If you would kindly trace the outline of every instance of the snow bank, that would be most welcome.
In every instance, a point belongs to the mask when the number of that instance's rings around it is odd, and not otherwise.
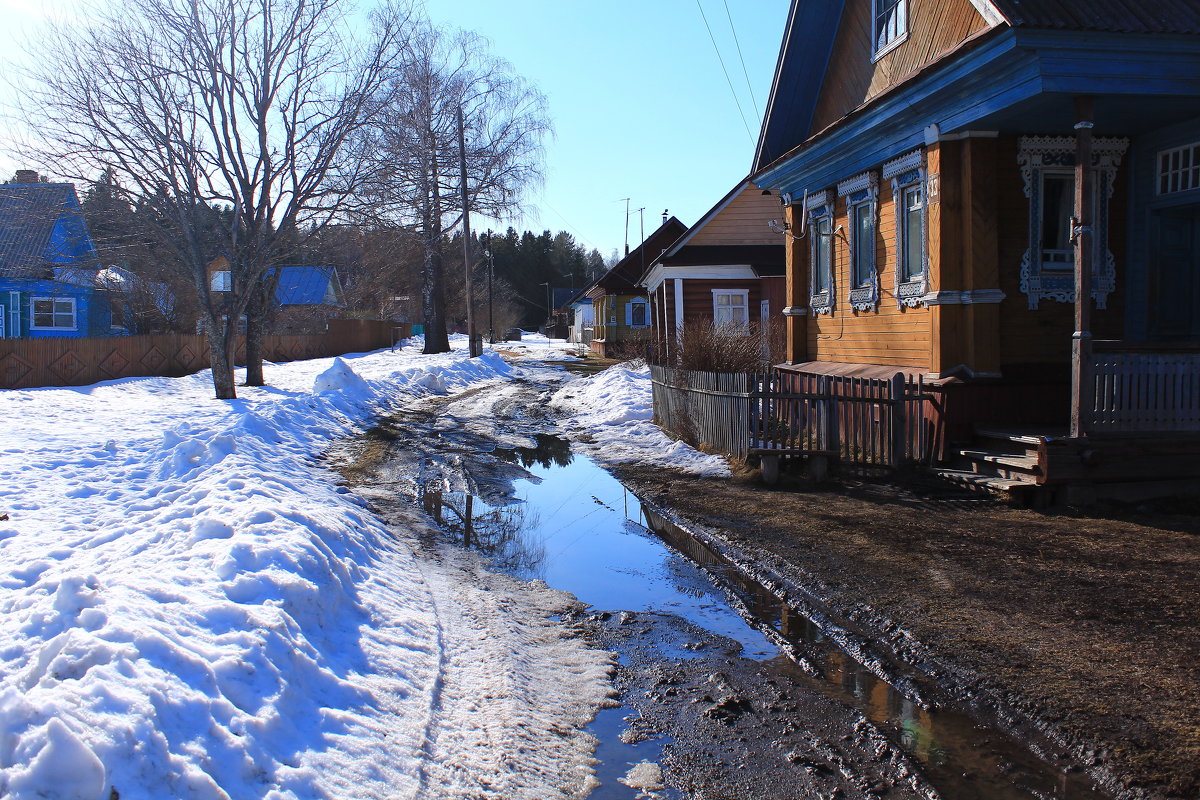
[[[90,800],[157,798],[251,798],[568,797],[589,781],[590,737],[578,731],[607,693],[608,655],[583,649],[551,619],[568,601],[559,593],[486,574],[469,556],[446,552],[434,563],[419,558],[410,544],[422,523],[391,531],[354,496],[340,489],[314,458],[332,441],[417,394],[450,392],[510,376],[513,369],[493,353],[468,361],[462,352],[427,357],[405,350],[267,366],[268,388],[241,388],[239,401],[215,401],[209,375],[113,381],[89,387],[0,392],[0,413],[11,421],[0,438],[0,558],[0,797]]]
[[[727,476],[729,472],[726,460],[720,456],[702,454],[681,441],[673,441],[653,422],[652,397],[649,366],[635,362],[616,365],[589,377],[572,381],[556,392],[551,399],[551,406],[572,415],[561,424],[565,434],[574,439],[576,447],[601,464],[632,463],[671,468],[685,473],[717,477]]]

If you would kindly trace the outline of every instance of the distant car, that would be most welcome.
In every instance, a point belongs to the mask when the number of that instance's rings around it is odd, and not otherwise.
[[[513,327],[506,330],[503,335],[503,339],[506,341],[521,341],[523,333],[522,329]]]

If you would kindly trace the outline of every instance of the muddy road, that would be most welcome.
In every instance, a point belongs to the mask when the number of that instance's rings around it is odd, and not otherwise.
[[[769,594],[663,518],[557,435],[547,398],[571,376],[553,368],[524,368],[522,379],[486,385],[456,396],[429,398],[344,447],[336,459],[344,476],[386,516],[389,508],[422,508],[453,541],[486,554],[497,569],[574,593],[581,604],[563,619],[580,636],[616,655],[614,707],[601,711],[590,728],[598,739],[595,798],[945,798],[1100,797],[1066,765],[1045,763],[1021,742],[958,709],[939,707],[900,665],[885,665],[848,651],[824,631],[819,613],[777,605]]]

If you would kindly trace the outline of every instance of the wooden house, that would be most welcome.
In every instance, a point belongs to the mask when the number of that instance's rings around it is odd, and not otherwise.
[[[752,322],[765,332],[786,304],[784,236],[775,231],[783,215],[778,196],[743,180],[670,247],[654,259],[638,283],[647,290],[650,302],[652,329],[657,349],[669,359],[687,320],[712,324],[751,327]]]
[[[0,338],[72,338],[106,336],[127,331],[113,324],[114,295],[119,312],[123,300],[98,280],[101,266],[73,184],[44,182],[34,171],[19,170],[15,182],[0,185]]]
[[[950,443],[941,456],[963,455],[979,471],[1007,480],[1098,482],[1136,477],[1189,477],[1200,472],[1200,194],[1200,4],[1175,0],[1044,0],[793,0],[751,180],[783,195],[788,226],[788,362],[779,369],[805,375],[888,376],[898,372],[929,378],[929,416]]]
[[[343,288],[335,266],[286,265],[279,268],[279,275],[276,281],[274,267],[267,270],[264,281],[276,283],[270,325],[273,332],[283,334],[307,334],[324,332],[327,320],[340,314],[346,305]],[[231,271],[226,256],[220,256],[208,264],[209,289],[218,305],[231,290]]]
[[[651,320],[648,293],[638,282],[651,262],[666,250],[687,231],[686,226],[673,216],[667,219],[636,248],[595,281],[584,291],[584,296],[592,301],[594,321],[591,349],[603,357],[623,357],[627,355],[641,355],[639,351],[649,344]]]

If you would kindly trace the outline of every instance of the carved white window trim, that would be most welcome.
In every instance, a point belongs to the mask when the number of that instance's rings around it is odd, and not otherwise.
[[[836,254],[833,247],[834,198],[828,189],[808,196],[807,217],[806,223],[809,235],[810,277],[810,296],[809,307],[814,314],[832,314],[835,304],[835,281],[836,271],[835,266]],[[822,244],[828,244],[830,257],[827,285],[823,290],[818,291],[817,280],[818,254]],[[828,221],[830,229],[828,235],[819,232],[820,224],[823,220]]]
[[[880,295],[880,289],[875,238],[879,229],[878,173],[869,170],[839,183],[837,188],[838,196],[846,198],[846,203],[850,284],[847,299],[852,309],[859,311],[877,311]],[[858,232],[855,222],[855,212],[865,206],[868,210],[871,226],[871,244],[868,252],[865,279],[860,285],[855,285],[856,243]]]
[[[894,289],[898,308],[918,306],[928,291],[928,193],[926,185],[926,170],[922,150],[917,150],[883,164],[882,178],[891,180],[895,219],[896,255],[894,269],[895,276]],[[921,194],[920,227],[920,255],[919,274],[906,279],[904,275],[905,257],[907,249],[905,218],[906,210],[903,198],[906,190],[918,186]]]
[[[1020,273],[1020,290],[1027,295],[1029,309],[1036,310],[1042,298],[1068,303],[1075,302],[1075,282],[1073,270],[1049,273],[1042,270],[1042,230],[1043,177],[1047,174],[1065,174],[1074,170],[1076,142],[1073,137],[1039,136],[1022,136],[1019,141],[1018,161],[1021,171],[1025,195],[1029,200],[1029,246],[1023,255]],[[1130,141],[1124,138],[1095,138],[1093,142],[1093,169],[1096,181],[1095,220],[1093,224],[1093,247],[1102,248],[1100,265],[1093,275],[1092,295],[1098,309],[1105,309],[1108,295],[1115,290],[1116,277],[1115,260],[1108,248],[1109,208],[1115,174]]]
[[[1157,153],[1157,195],[1163,195],[1200,190],[1200,141],[1180,147],[1161,150]]]

